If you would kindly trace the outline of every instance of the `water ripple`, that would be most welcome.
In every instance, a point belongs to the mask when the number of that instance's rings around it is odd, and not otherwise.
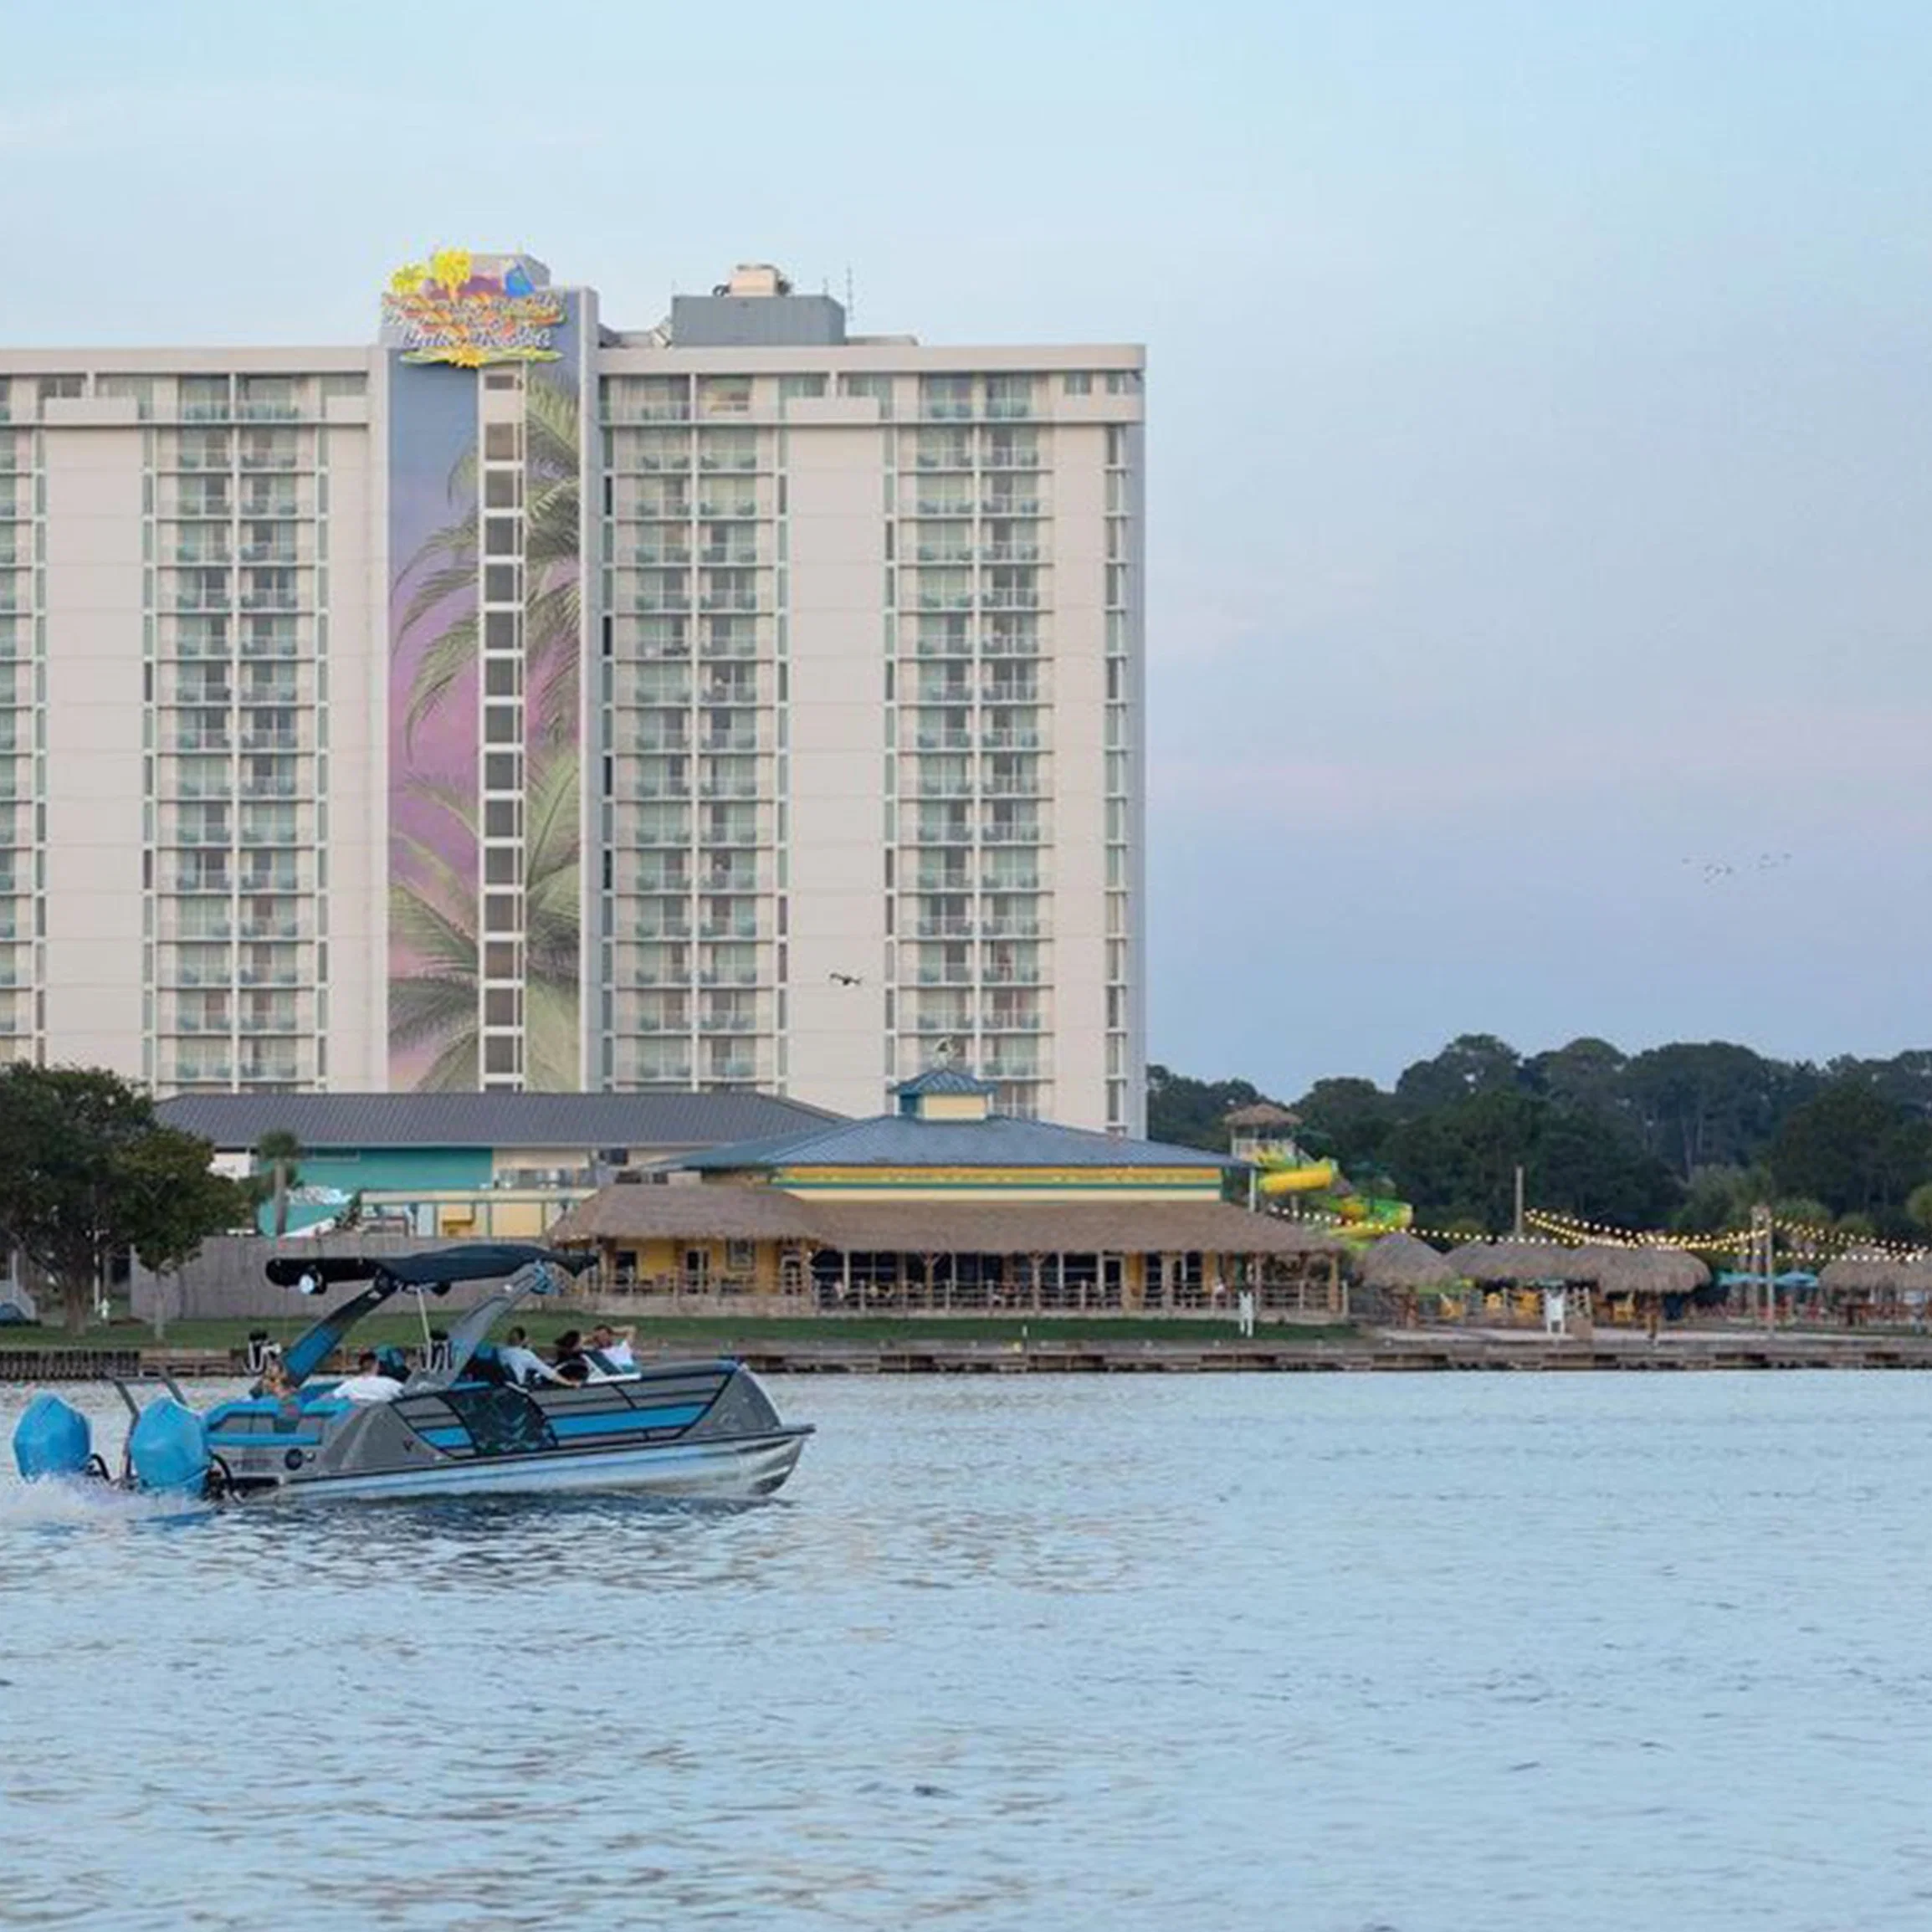
[[[8,1925],[164,1928],[715,1925],[1348,1932],[1613,1932],[1665,1924],[1770,1932],[1932,1924],[1932,1847],[1919,1799],[1932,1762],[1932,1672],[1916,1641],[1932,1581],[1919,1527],[1932,1432],[1919,1377],[1703,1376],[1248,1378],[804,1382],[776,1387],[782,1408],[823,1427],[783,1497],[731,1508],[577,1497],[201,1512],[0,1484],[0,1915]]]

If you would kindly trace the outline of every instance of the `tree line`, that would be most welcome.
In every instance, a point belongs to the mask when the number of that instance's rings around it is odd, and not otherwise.
[[[1299,1118],[1295,1139],[1312,1154],[1335,1158],[1358,1191],[1408,1199],[1426,1225],[1495,1231],[1509,1224],[1515,1166],[1524,1166],[1532,1206],[1616,1225],[1711,1232],[1743,1225],[1755,1201],[1771,1201],[1789,1217],[1893,1238],[1919,1238],[1932,1227],[1932,1050],[1914,1049],[1886,1059],[1779,1060],[1734,1043],[1674,1043],[1631,1055],[1596,1037],[1527,1056],[1492,1034],[1465,1034],[1404,1069],[1391,1090],[1361,1077],[1325,1077],[1287,1104]],[[1269,1098],[1246,1080],[1202,1081],[1150,1068],[1150,1134],[1188,1145],[1227,1147],[1228,1109]]]

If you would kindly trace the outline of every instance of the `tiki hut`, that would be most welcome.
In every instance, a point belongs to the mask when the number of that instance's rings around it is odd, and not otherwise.
[[[1449,1258],[1413,1234],[1397,1231],[1383,1235],[1362,1253],[1356,1266],[1357,1277],[1365,1286],[1391,1290],[1420,1292],[1453,1288],[1460,1276]]]
[[[1591,1246],[1576,1249],[1577,1279],[1585,1280],[1610,1295],[1657,1296],[1688,1294],[1709,1284],[1709,1270],[1704,1262],[1684,1250],[1658,1247]]]
[[[1821,1285],[1834,1298],[1853,1297],[1865,1299],[1898,1292],[1904,1287],[1907,1264],[1894,1259],[1869,1256],[1846,1256],[1828,1263],[1820,1273]]]
[[[1603,1298],[1628,1301],[1632,1309],[1641,1314],[1648,1331],[1654,1336],[1666,1312],[1675,1314],[1668,1304],[1678,1304],[1710,1283],[1710,1273],[1704,1262],[1684,1250],[1663,1247],[1591,1245],[1576,1250],[1576,1278],[1588,1282]]]
[[[1584,1282],[1591,1279],[1588,1263],[1580,1266],[1577,1258],[1581,1250],[1558,1243],[1514,1238],[1471,1242],[1451,1250],[1444,1258],[1458,1276],[1484,1285],[1525,1286]]]
[[[1896,1320],[1902,1315],[1901,1304],[1908,1293],[1921,1299],[1932,1286],[1932,1263],[1919,1256],[1909,1262],[1887,1257],[1853,1255],[1834,1259],[1823,1268],[1818,1279],[1831,1306],[1849,1328],[1863,1320]]]
[[[1417,1237],[1399,1230],[1381,1237],[1357,1258],[1355,1269],[1362,1287],[1387,1295],[1395,1305],[1402,1325],[1414,1325],[1418,1298],[1453,1290],[1458,1279],[1457,1271],[1444,1255]]]

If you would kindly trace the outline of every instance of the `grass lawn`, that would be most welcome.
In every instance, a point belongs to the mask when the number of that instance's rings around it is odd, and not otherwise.
[[[691,1353],[725,1352],[759,1343],[900,1344],[976,1341],[992,1344],[1015,1342],[1166,1341],[1188,1345],[1238,1338],[1237,1323],[1231,1319],[1123,1317],[795,1317],[787,1318],[671,1317],[642,1319],[635,1323],[640,1349]],[[169,1321],[163,1346],[187,1350],[243,1348],[252,1330],[263,1330],[285,1345],[309,1325],[297,1317]],[[0,1327],[0,1349],[66,1347],[136,1349],[157,1345],[151,1326],[122,1320],[71,1336],[57,1325]],[[356,1341],[407,1345],[422,1340],[421,1323],[413,1313],[376,1316],[354,1330]],[[1256,1339],[1290,1345],[1351,1338],[1359,1332],[1352,1325],[1263,1325]],[[588,1329],[591,1319],[577,1314],[523,1311],[516,1314],[540,1347],[568,1326]],[[432,1315],[433,1325],[448,1330],[456,1318]]]

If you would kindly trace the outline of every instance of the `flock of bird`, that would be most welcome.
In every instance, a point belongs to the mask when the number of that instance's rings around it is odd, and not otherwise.
[[[1791,862],[1792,854],[1787,852],[1760,853],[1756,857],[1755,865],[1745,866],[1724,859],[1699,860],[1688,856],[1680,861],[1681,866],[1698,868],[1701,883],[1707,887],[1719,884],[1745,873],[1765,873],[1782,868]]]

